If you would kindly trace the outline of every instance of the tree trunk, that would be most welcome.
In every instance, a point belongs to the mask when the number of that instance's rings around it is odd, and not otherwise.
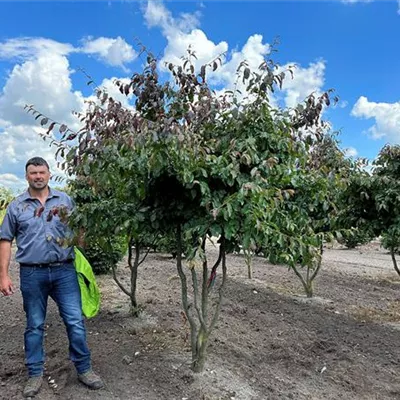
[[[200,328],[199,332],[197,336],[195,357],[192,361],[192,368],[193,372],[198,373],[203,372],[204,370],[207,358],[208,335],[203,328]]]
[[[307,270],[306,277],[304,280],[303,278],[299,272],[294,268],[296,275],[298,275],[304,287],[307,298],[311,298],[313,297],[314,287],[314,281],[320,270],[322,262],[323,246],[321,242],[320,248],[320,252],[319,257],[317,261],[316,267],[313,272],[311,268],[312,267],[308,266],[307,265]]]
[[[396,271],[398,275],[400,275],[400,271],[398,266],[396,258],[396,254],[393,248],[390,249],[391,256],[395,271]]]
[[[131,273],[130,281],[131,283],[131,307],[130,311],[133,317],[138,317],[140,312],[137,301],[136,297],[137,281],[138,270],[140,255],[140,243],[137,239],[135,242],[135,259],[132,265],[132,252],[133,238],[129,242],[129,265]]]
[[[207,321],[201,325],[197,336],[195,357],[192,361],[192,370],[196,373],[203,372],[207,358],[207,349],[209,341],[209,337],[215,326],[219,317],[220,310],[223,298],[227,275],[226,258],[225,239],[222,234],[220,248],[220,253],[217,261],[211,270],[216,270],[220,263],[222,264],[222,281],[219,287],[219,292],[214,311],[211,321],[207,327]],[[206,295],[208,300],[209,290],[203,291]]]
[[[253,264],[252,266],[253,255],[250,250],[246,250],[244,251],[245,255],[245,261],[247,266],[248,278],[248,279],[252,279],[253,277]]]
[[[181,227],[182,226],[178,225],[176,234],[177,244],[177,253],[176,262],[178,273],[181,283],[181,288],[182,304],[185,315],[189,323],[190,329],[191,346],[192,356],[192,362],[197,359],[196,350],[197,325],[189,309],[188,294],[188,289],[187,280],[184,270],[183,272],[182,257],[182,238]]]
[[[306,294],[307,298],[312,298],[313,296],[313,281],[309,279],[308,279],[304,287],[305,289]]]
[[[220,253],[218,259],[211,270],[209,275],[206,257],[203,261],[202,278],[199,280],[195,267],[191,268],[191,275],[193,290],[193,303],[189,305],[188,286],[187,278],[182,263],[182,241],[181,226],[177,227],[177,268],[181,283],[182,297],[182,306],[190,327],[191,349],[192,353],[191,368],[193,372],[198,373],[204,371],[207,357],[207,351],[209,336],[216,324],[218,318],[223,296],[223,291],[226,281],[226,274],[225,240],[223,236],[220,248]],[[222,262],[222,281],[219,290],[219,295],[215,305],[213,315],[209,317],[209,298],[210,292],[213,286],[217,268]],[[205,238],[203,238],[202,246],[203,252],[205,249]],[[201,282],[201,288],[198,286]]]

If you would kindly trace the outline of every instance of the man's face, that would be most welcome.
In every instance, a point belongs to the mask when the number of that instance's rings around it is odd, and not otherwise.
[[[46,166],[44,165],[37,166],[29,165],[26,172],[26,180],[28,181],[29,187],[35,190],[42,190],[46,188],[48,184],[50,177],[50,172]]]

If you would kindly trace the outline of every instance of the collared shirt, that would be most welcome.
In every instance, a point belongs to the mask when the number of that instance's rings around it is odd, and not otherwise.
[[[0,229],[0,239],[11,241],[15,238],[17,245],[16,261],[20,263],[33,264],[58,262],[74,258],[73,248],[69,245],[68,241],[71,237],[71,232],[66,225],[59,217],[70,213],[74,206],[71,198],[65,193],[49,188],[49,195],[44,205],[36,198],[31,197],[28,190],[14,199],[7,208],[7,211]]]

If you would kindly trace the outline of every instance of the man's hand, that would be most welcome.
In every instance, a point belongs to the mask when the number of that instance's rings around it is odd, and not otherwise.
[[[8,273],[11,255],[11,242],[6,240],[0,240],[0,291],[4,296],[8,296],[14,294],[14,288]]]
[[[0,291],[4,296],[8,296],[13,294],[14,292],[14,288],[12,283],[11,280],[7,274],[5,277],[0,277]]]

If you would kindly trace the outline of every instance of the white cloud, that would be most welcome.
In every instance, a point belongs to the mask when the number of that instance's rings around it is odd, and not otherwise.
[[[198,68],[224,53],[222,66],[213,73],[209,70],[209,78],[211,83],[222,87],[226,89],[231,88],[235,85],[237,69],[242,61],[246,61],[252,70],[256,70],[270,52],[270,45],[263,42],[263,35],[255,34],[249,37],[241,49],[235,49],[229,52],[228,42],[222,41],[217,44],[210,40],[204,32],[197,28],[199,23],[197,14],[192,15],[192,19],[185,15],[185,24],[182,23],[182,16],[175,19],[162,2],[149,1],[144,11],[145,20],[150,27],[160,27],[167,41],[167,45],[161,63],[161,67],[166,61],[175,64],[182,64],[181,57],[186,55],[189,45],[196,52],[197,60],[194,60],[194,66]],[[287,106],[293,106],[302,101],[312,92],[321,93],[324,82],[325,62],[320,60],[304,68],[298,65],[294,72],[294,80],[288,75],[283,86],[283,96]],[[243,84],[238,82],[238,89],[243,90]],[[283,70],[294,64],[289,64],[281,68]]]
[[[52,118],[61,122],[72,124],[76,121],[71,114],[71,110],[80,111],[83,107],[83,97],[81,93],[73,91],[70,76],[72,72],[69,67],[68,59],[64,56],[56,53],[39,54],[36,59],[25,61],[24,63],[15,65],[6,83],[0,96],[0,118],[11,124],[17,125],[22,124],[32,124],[33,118],[25,112],[23,108],[25,104],[32,104],[43,113]]]
[[[345,149],[344,148],[344,153],[346,157],[356,157],[358,155],[358,151],[353,147],[349,147]]]
[[[118,78],[114,77],[112,78],[105,78],[99,86],[100,89],[105,90],[108,94],[110,96],[115,100],[120,102],[125,108],[133,108],[132,104],[128,101],[133,98],[133,93],[129,93],[128,96],[125,95],[120,92],[119,87],[115,85],[115,81],[117,80],[124,84],[130,83],[130,78]],[[93,95],[85,99],[89,101],[94,101],[95,103],[100,104],[100,102],[97,96]]]
[[[184,14],[175,19],[162,2],[149,1],[144,12],[145,20],[150,27],[160,27],[167,40],[167,43],[161,63],[161,67],[166,62],[171,62],[178,65],[182,63],[181,57],[186,56],[188,47],[191,47],[196,53],[197,60],[193,60],[194,64],[197,68],[209,62],[225,53],[227,55],[223,57],[223,65],[214,73],[210,73],[213,83],[220,84],[227,86],[232,87],[235,81],[236,71],[240,63],[244,60],[248,62],[251,68],[257,68],[264,59],[264,56],[270,52],[270,45],[263,43],[263,36],[257,34],[250,36],[241,50],[234,50],[228,55],[228,43],[224,41],[217,43],[212,42],[203,31],[197,28],[199,24],[199,14]]]
[[[118,58],[118,50],[124,50],[124,41],[117,39],[111,43],[106,40],[87,42],[87,49],[75,49],[71,46],[44,39],[24,38],[26,39],[13,39],[0,44],[0,56],[8,60],[18,60],[10,72],[5,84],[0,93],[0,167],[1,183],[14,189],[25,187],[24,174],[24,165],[28,158],[35,156],[41,156],[49,162],[53,175],[64,175],[58,168],[54,159],[56,147],[49,148],[50,142],[42,140],[37,133],[45,131],[31,114],[27,114],[24,108],[24,104],[33,104],[35,108],[48,117],[61,123],[65,123],[71,128],[76,130],[79,126],[78,120],[72,115],[72,111],[82,111],[85,107],[85,99],[81,92],[73,89],[71,78],[72,71],[67,57],[70,53],[78,51],[87,51],[94,55],[96,48],[104,57],[109,56],[112,63],[127,62],[132,54],[128,48],[123,58]],[[113,83],[115,78],[103,80],[101,84],[114,98],[122,102],[124,106],[129,106],[129,98],[120,94],[117,87]],[[10,177],[15,175],[16,179]]]
[[[26,186],[26,182],[22,179],[18,178],[16,175],[8,173],[4,174],[0,174],[0,187],[2,186],[8,188],[12,187],[17,190]]]
[[[0,43],[0,59],[11,60],[15,59],[21,61],[36,59],[39,56],[55,55],[64,56],[74,53],[82,53],[95,56],[107,65],[126,69],[126,64],[132,62],[137,56],[137,54],[130,44],[120,37],[115,38],[101,37],[97,38],[89,37],[82,39],[82,46],[75,47],[71,44],[67,43],[61,43],[47,38],[37,37],[25,37],[21,38],[13,38]]]
[[[195,66],[199,67],[204,64],[209,62],[215,58],[228,50],[228,43],[222,42],[216,44],[207,38],[206,34],[201,30],[197,28],[199,24],[198,14],[182,14],[179,18],[174,18],[166,8],[162,2],[148,1],[147,5],[144,11],[144,17],[149,27],[159,27],[167,40],[167,45],[164,51],[163,57],[160,63],[163,69],[164,62],[171,62],[178,65],[182,63],[181,57],[187,55],[187,49],[190,47],[195,51],[197,60],[193,60]]]
[[[197,59],[192,61],[197,69],[202,65],[208,63],[228,50],[228,44],[225,42],[221,42],[217,44],[208,39],[206,35],[202,30],[196,29],[187,34],[177,30],[173,35],[168,35],[168,43],[165,49],[163,58],[161,61],[161,66],[166,62],[171,62],[177,65],[182,64],[181,56],[187,56],[187,50],[190,46],[195,52]]]
[[[42,140],[37,133],[41,130],[38,126],[26,125],[10,125],[7,129],[0,133],[2,146],[0,148],[0,175],[14,175],[22,179],[24,172],[24,166],[27,160],[32,157],[37,156],[45,158],[49,162],[52,172],[58,174],[62,172],[57,168],[54,156],[55,150],[49,146],[50,142]]]
[[[294,107],[300,102],[304,101],[307,96],[314,92],[316,95],[320,94],[324,83],[325,63],[321,59],[320,61],[314,63],[310,63],[308,67],[304,68],[294,63],[289,63],[281,69],[285,69],[291,65],[297,65],[293,71],[294,73],[294,79],[291,78],[289,73],[283,83],[283,89],[285,93],[285,104],[289,107]]]
[[[168,30],[173,24],[173,20],[171,14],[161,2],[153,1],[149,0],[144,10],[144,16],[147,23],[149,27],[161,27],[165,30]]]
[[[84,99],[81,92],[73,90],[70,76],[72,72],[67,57],[59,50],[43,52],[40,48],[34,58],[34,52],[22,51],[20,46],[14,46],[14,52],[7,48],[8,56],[28,58],[13,67],[0,94],[0,173],[3,177],[1,182],[15,190],[26,186],[23,179],[25,162],[32,156],[41,156],[49,162],[53,173],[60,175],[61,171],[57,169],[54,157],[56,148],[49,148],[50,141],[43,141],[37,133],[44,132],[39,123],[23,109],[25,104],[34,104],[35,108],[47,116],[60,122],[65,123],[75,129],[78,125],[77,120],[72,114],[72,110],[81,111],[84,106]],[[12,174],[17,180],[9,178]]]
[[[125,64],[132,62],[137,56],[137,54],[130,44],[120,37],[114,38],[108,38],[104,37],[94,38],[89,37],[82,40],[84,46],[79,50],[87,54],[95,55],[105,63],[109,65],[122,68],[126,70]]]
[[[26,37],[22,38],[14,38],[0,43],[0,59],[5,59],[9,60],[16,59],[30,59],[35,58],[40,54],[48,54],[65,55],[74,51],[74,47],[70,44],[57,42],[51,39],[41,38]]]
[[[212,76],[212,81],[218,83],[223,84],[230,88],[232,88],[236,80],[236,73],[239,66],[242,61],[246,61],[251,70],[256,70],[264,60],[266,55],[270,52],[270,48],[269,44],[263,43],[263,35],[256,34],[249,37],[247,41],[244,45],[241,50],[233,50],[220,68]],[[240,81],[238,89],[243,89]]]
[[[173,34],[177,31],[187,32],[199,26],[200,24],[199,20],[200,14],[198,11],[192,14],[186,13],[182,13],[179,18],[173,18],[170,12],[161,1],[149,0],[144,10],[144,17],[149,27],[161,27],[165,35]]]
[[[257,35],[250,36],[241,50],[234,50],[228,55],[229,46],[227,42],[223,41],[216,43],[210,40],[204,32],[196,27],[199,25],[198,14],[186,14],[175,19],[166,8],[162,2],[149,1],[145,9],[144,14],[147,24],[151,27],[160,27],[167,41],[167,43],[161,63],[161,68],[166,61],[177,65],[182,64],[182,57],[187,55],[187,50],[190,46],[195,52],[197,60],[192,60],[196,68],[208,63],[217,57],[223,55],[222,59],[223,65],[214,73],[209,72],[211,78],[213,83],[223,85],[227,87],[232,87],[235,81],[236,71],[240,63],[245,59],[253,69],[259,66],[270,49],[269,45],[264,43],[262,35]]]
[[[392,142],[400,142],[400,101],[395,103],[382,103],[370,102],[366,97],[362,96],[357,100],[350,114],[356,117],[368,119],[371,118],[375,119],[375,124],[367,130],[374,139],[385,138]]]

